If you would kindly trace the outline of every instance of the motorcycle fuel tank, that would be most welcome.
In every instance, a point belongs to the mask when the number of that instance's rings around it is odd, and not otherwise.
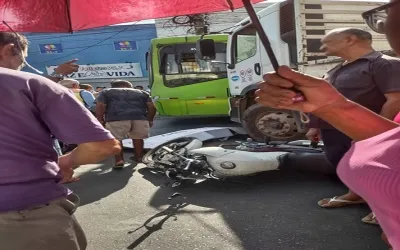
[[[287,152],[250,152],[235,150],[224,149],[220,147],[206,147],[204,148],[192,150],[191,153],[205,155],[210,166],[215,171],[214,174],[218,177],[227,177],[251,175],[262,172],[278,170],[280,165],[280,159],[282,156],[287,154]]]

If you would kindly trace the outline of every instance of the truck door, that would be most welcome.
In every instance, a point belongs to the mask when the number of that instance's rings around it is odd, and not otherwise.
[[[259,39],[255,29],[249,24],[235,31],[230,37],[228,45],[228,61],[230,60],[231,64],[228,68],[228,75],[230,91],[232,96],[236,96],[241,95],[255,87],[257,83],[261,81],[262,79],[261,51]]]

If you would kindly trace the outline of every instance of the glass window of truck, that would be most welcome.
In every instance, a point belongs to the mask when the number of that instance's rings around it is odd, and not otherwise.
[[[235,63],[238,63],[243,61],[256,55],[257,51],[257,39],[256,30],[250,25],[251,26],[244,27],[242,30],[235,34],[233,41],[235,50],[234,53],[234,59]]]
[[[196,55],[196,50],[192,44],[179,44],[166,46],[160,50],[161,68],[161,73],[163,71],[164,85],[171,88],[194,84],[214,80],[222,79],[227,77],[227,72],[226,65],[220,62],[226,62],[226,44],[222,43],[215,43],[216,51],[216,62],[209,62],[199,59]]]

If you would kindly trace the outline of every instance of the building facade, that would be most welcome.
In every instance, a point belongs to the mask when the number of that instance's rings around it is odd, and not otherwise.
[[[146,68],[146,63],[145,54],[149,51],[151,39],[156,38],[157,34],[156,28],[154,23],[150,23],[142,24],[117,25],[77,32],[72,34],[39,34],[25,33],[30,43],[27,61],[35,68],[44,72],[44,75],[51,74],[56,66],[65,62],[76,58],[80,67],[78,72],[68,76],[81,82],[90,84],[94,87],[109,87],[109,83],[113,80],[118,79],[130,80],[134,85],[142,85],[145,89],[148,85],[148,74]],[[23,70],[31,72],[33,71],[27,67]]]

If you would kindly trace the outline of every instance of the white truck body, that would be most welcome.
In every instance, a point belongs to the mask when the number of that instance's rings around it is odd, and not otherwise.
[[[373,34],[373,45],[376,51],[391,51],[390,46],[387,41],[385,35],[378,34],[369,29],[362,18],[360,13],[378,6],[385,2],[353,1],[296,0],[296,1],[279,2],[259,12],[258,15],[263,26],[266,31],[279,63],[282,65],[290,65],[302,72],[315,76],[322,77],[326,72],[339,62],[338,58],[331,57],[325,58],[324,54],[319,51],[320,43],[320,39],[329,31],[336,28],[347,27],[355,27],[367,30]],[[229,40],[228,49],[228,61],[234,65],[234,69],[228,70],[232,96],[244,95],[243,90],[261,80],[264,73],[273,71],[272,66],[258,36],[254,31],[247,39],[248,43],[253,36],[254,45],[257,49],[254,54],[243,60],[244,56],[238,61],[234,51],[236,45],[240,47],[240,41],[236,37],[243,37],[244,41],[246,37],[240,35],[240,32],[246,31],[246,27],[252,26],[249,19],[244,19],[237,27],[233,29]],[[261,72],[255,72],[255,66],[258,62],[261,67]],[[291,52],[294,58],[291,58]]]
[[[384,35],[378,34],[369,29],[360,14],[365,11],[381,5],[386,2],[351,1],[303,0],[289,0],[284,2],[279,2],[257,13],[262,24],[267,33],[273,50],[280,65],[288,65],[297,70],[314,76],[321,77],[329,70],[340,62],[339,58],[327,57],[319,50],[321,45],[320,39],[331,30],[336,28],[351,27],[361,28],[372,33],[373,37],[373,46],[377,51],[390,52],[391,49]],[[238,24],[231,32],[227,49],[228,75],[231,97],[231,120],[242,123],[246,118],[246,111],[254,105],[253,94],[258,82],[262,81],[262,77],[265,73],[274,71],[265,50],[256,32],[252,27],[251,21],[247,18]],[[252,117],[258,114],[253,112]],[[251,130],[244,125],[246,130]]]

